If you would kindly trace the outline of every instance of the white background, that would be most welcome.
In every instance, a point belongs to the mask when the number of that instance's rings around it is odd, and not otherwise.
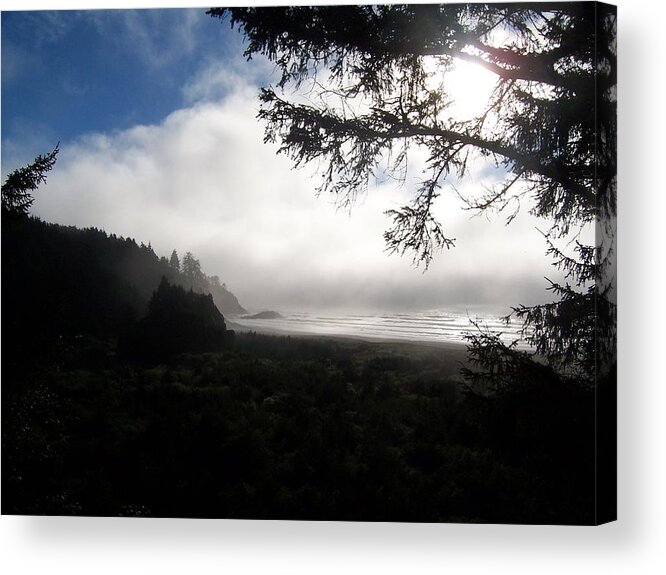
[[[620,107],[619,271],[619,334],[620,358],[619,423],[619,522],[599,528],[220,521],[4,517],[0,518],[0,564],[6,573],[185,573],[206,571],[238,573],[421,573],[436,572],[473,573],[666,573],[666,531],[664,524],[666,477],[666,392],[662,269],[666,261],[663,238],[665,206],[663,192],[664,147],[662,143],[664,92],[663,29],[665,12],[658,2],[619,0]],[[66,2],[2,2],[1,9],[97,7],[136,7],[197,5],[189,2]]]

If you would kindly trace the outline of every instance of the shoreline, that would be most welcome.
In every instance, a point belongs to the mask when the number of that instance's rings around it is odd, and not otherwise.
[[[411,346],[423,347],[431,349],[447,349],[461,351],[467,351],[468,344],[462,342],[423,340],[402,338],[347,334],[325,334],[313,332],[296,331],[279,328],[268,327],[264,326],[250,327],[241,325],[231,321],[226,321],[227,329],[231,329],[238,333],[255,333],[266,335],[325,340],[336,340],[370,343],[385,344],[393,344]]]

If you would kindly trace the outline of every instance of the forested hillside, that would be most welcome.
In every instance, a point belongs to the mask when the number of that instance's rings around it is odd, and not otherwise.
[[[199,262],[188,252],[181,266],[175,251],[170,260],[155,253],[151,246],[96,229],[80,229],[45,223],[35,218],[25,218],[3,227],[2,241],[3,287],[3,325],[10,329],[31,325],[62,334],[92,333],[105,335],[145,316],[149,299],[165,276],[170,283],[204,294],[210,293],[218,309],[227,317],[246,312],[235,296],[224,287],[216,276],[210,277],[203,272]]]

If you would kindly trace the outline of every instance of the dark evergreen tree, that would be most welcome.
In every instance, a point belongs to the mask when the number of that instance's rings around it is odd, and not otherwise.
[[[46,175],[54,166],[59,149],[59,144],[52,151],[44,156],[40,155],[29,165],[15,170],[8,175],[2,186],[1,192],[2,212],[3,216],[17,217],[27,215],[34,200],[32,194],[40,185],[46,181]]]
[[[189,287],[193,289],[203,290],[207,289],[207,285],[205,274],[202,272],[200,262],[195,258],[191,252],[187,252],[183,258],[181,271]]]
[[[170,257],[169,264],[172,269],[178,272],[180,272],[180,261],[176,250],[174,249]]]

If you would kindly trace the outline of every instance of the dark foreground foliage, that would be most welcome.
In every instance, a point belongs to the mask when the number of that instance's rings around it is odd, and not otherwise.
[[[112,341],[87,337],[63,339],[57,356],[3,379],[3,514],[105,515],[328,520],[593,523],[593,393],[576,388],[563,388],[546,379],[490,398],[464,392],[454,375],[456,364],[439,350],[398,345],[238,334],[233,347],[217,354],[183,355],[169,362],[152,366],[131,365],[118,361]]]

